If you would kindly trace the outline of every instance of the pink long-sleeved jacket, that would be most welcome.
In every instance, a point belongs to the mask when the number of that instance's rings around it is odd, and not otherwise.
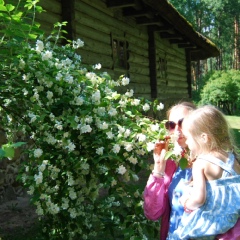
[[[171,182],[172,178],[173,175],[176,170],[176,166],[175,162],[171,160],[167,160],[165,174],[164,178],[159,178],[155,177],[151,174],[149,178],[146,186],[144,192],[144,213],[147,218],[151,220],[155,221],[162,217],[161,224],[160,234],[160,238],[161,240],[165,240],[168,234],[169,222],[170,208],[168,194],[168,188]]]

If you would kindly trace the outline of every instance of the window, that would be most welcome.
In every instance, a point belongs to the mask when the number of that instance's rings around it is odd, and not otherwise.
[[[124,69],[128,70],[127,57],[127,42],[125,40],[121,40],[116,38],[112,38],[112,47],[113,65],[113,69],[117,68]]]
[[[167,62],[166,53],[162,54],[157,54],[157,67],[158,75],[159,75],[161,79],[166,79],[166,85],[167,83]]]

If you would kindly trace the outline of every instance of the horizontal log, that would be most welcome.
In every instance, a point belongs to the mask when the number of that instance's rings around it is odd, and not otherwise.
[[[129,72],[131,73],[135,73],[147,76],[149,76],[149,69],[148,64],[146,65],[136,63],[132,62],[133,63],[129,64],[130,68],[129,66]]]
[[[134,94],[149,94],[150,96],[151,92],[151,89],[149,85],[143,84],[131,84],[130,82],[130,84],[126,86],[122,86],[117,88],[119,91],[120,92],[126,92],[128,90],[132,89],[134,92]]]
[[[90,38],[82,36],[81,40],[84,41],[84,47],[83,45],[84,50],[90,51],[93,52],[100,54],[102,54],[110,56],[112,55],[112,49],[110,44],[109,43],[107,44],[99,41],[99,42]]]
[[[47,13],[55,13],[61,15],[62,10],[61,6],[61,2],[58,0],[50,0],[52,1],[46,0],[41,0],[39,3],[40,7],[41,5],[43,9],[47,11]]]
[[[186,75],[184,74],[180,75],[182,74],[172,73],[169,71],[167,76],[167,80],[169,81],[173,80],[177,81],[181,81],[186,82],[187,80],[186,79]]]
[[[61,19],[61,15],[53,13],[54,12],[43,12],[41,13],[36,14],[36,21],[40,20],[44,23],[42,27],[43,27],[44,29],[45,25],[49,24],[53,27],[55,23],[63,21]]]
[[[97,9],[93,6],[90,5],[84,1],[76,1],[75,6],[76,11],[82,12],[90,16],[98,21],[103,23],[103,25],[108,25],[111,32],[119,32],[130,33],[139,37],[140,38],[144,37],[145,40],[147,37],[146,32],[146,28],[142,28],[133,23],[127,18],[123,18],[122,16],[118,16],[114,15],[114,17],[108,14],[106,14],[106,11],[104,12],[99,11],[99,9]],[[109,8],[108,11],[112,11]]]
[[[109,34],[111,31],[108,25],[107,25],[100,21],[96,21],[96,17],[95,19],[94,16],[89,15],[83,12],[76,10],[75,13],[75,24],[81,27],[83,25],[91,28],[109,35]]]
[[[133,63],[137,63],[142,65],[147,66],[149,65],[149,59],[145,57],[132,52],[129,52],[129,56],[128,61],[131,65],[132,61]]]
[[[127,42],[129,43],[128,46],[128,50],[131,52],[135,53],[144,57],[148,58],[148,46],[146,46],[146,48],[142,46],[137,46],[132,39],[126,38]],[[141,41],[140,41],[141,44],[143,42]],[[136,40],[137,41],[137,37]],[[139,39],[138,41],[139,43]],[[145,45],[144,43],[143,45]]]
[[[187,82],[177,81],[168,81],[167,87],[170,87],[168,88],[173,87],[178,89],[183,88],[187,88],[188,86]]]
[[[79,55],[80,54],[82,58],[82,62],[83,64],[94,65],[100,63],[101,63],[102,66],[107,69],[111,69],[112,67],[113,62],[111,56],[103,55],[104,54],[99,54],[92,52],[89,51],[84,49],[85,48],[81,48],[79,49],[78,50]]]
[[[135,83],[136,84],[140,83],[145,84],[143,83],[148,84],[150,85],[150,80],[149,76],[147,76],[135,73],[130,73],[130,77],[129,75],[130,81],[131,83]]]
[[[180,70],[184,72],[186,72],[186,62],[182,61],[183,62],[178,62],[170,61],[170,59],[167,63],[168,70],[169,69],[176,69]]]
[[[111,44],[111,40],[110,35],[104,33],[99,31],[96,31],[95,29],[82,25],[76,25],[76,36],[78,36],[80,38],[85,36],[86,37],[90,39],[93,39],[98,42],[102,42],[110,45]]]

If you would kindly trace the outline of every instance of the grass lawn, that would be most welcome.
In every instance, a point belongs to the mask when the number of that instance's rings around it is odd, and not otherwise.
[[[240,149],[240,116],[226,116],[227,121],[228,121],[231,128],[232,129],[235,141],[236,144],[239,149]]]

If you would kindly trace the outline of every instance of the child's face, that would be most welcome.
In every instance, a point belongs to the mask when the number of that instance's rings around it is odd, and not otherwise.
[[[186,122],[184,125],[183,123],[182,130],[183,134],[186,140],[186,143],[191,153],[192,158],[193,157],[196,157],[198,153],[199,149],[199,146],[198,145],[188,130],[188,126]]]

